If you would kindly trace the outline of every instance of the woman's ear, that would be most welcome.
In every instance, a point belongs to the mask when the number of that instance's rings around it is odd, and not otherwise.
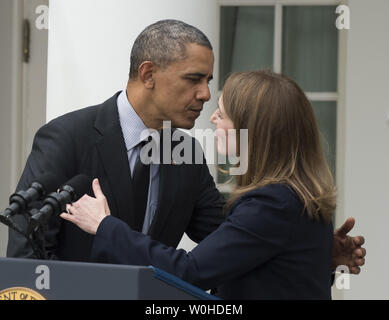
[[[154,64],[150,61],[145,61],[139,66],[138,71],[138,77],[147,89],[151,89],[154,88],[154,82],[153,73],[155,68]]]

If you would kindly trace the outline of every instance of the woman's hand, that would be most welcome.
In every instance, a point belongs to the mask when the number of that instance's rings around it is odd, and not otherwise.
[[[84,231],[93,235],[95,235],[97,231],[98,227],[103,219],[110,214],[109,206],[99,184],[98,179],[94,179],[92,183],[92,187],[95,197],[95,198],[85,195],[76,202],[71,205],[67,205],[67,213],[62,213],[60,217],[75,224]]]

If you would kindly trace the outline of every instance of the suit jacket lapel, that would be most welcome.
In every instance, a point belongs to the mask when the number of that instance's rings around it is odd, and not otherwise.
[[[134,215],[130,214],[134,211],[132,197],[132,192],[131,175],[128,161],[127,152],[119,120],[116,100],[120,92],[113,97],[105,102],[102,106],[96,119],[95,126],[96,130],[100,133],[101,137],[97,140],[96,145],[104,168],[106,173],[109,186],[112,192],[114,203],[116,210],[112,210],[112,214],[124,221],[132,227],[134,226]]]

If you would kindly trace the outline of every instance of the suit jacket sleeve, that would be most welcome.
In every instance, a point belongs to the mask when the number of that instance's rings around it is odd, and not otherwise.
[[[188,253],[181,249],[177,250],[166,246],[148,237],[129,228],[126,224],[111,216],[106,217],[101,223],[97,231],[94,241],[91,258],[95,261],[100,262],[139,265],[152,265],[181,278],[205,290],[215,287],[224,282],[243,274],[268,261],[284,248],[290,235],[295,215],[285,214],[286,203],[281,199],[264,193],[263,197],[247,199],[236,206],[232,213],[220,227],[201,242],[198,246]]]
[[[58,179],[58,186],[72,177],[75,170],[74,150],[72,138],[69,133],[62,128],[59,121],[52,121],[39,129],[34,138],[32,150],[27,160],[24,170],[17,186],[17,190],[27,189],[33,180],[40,175],[47,172],[53,173]],[[11,229],[9,231],[7,253],[7,257],[33,258],[35,257],[31,247],[23,236]],[[55,258],[54,254],[57,246],[57,236],[60,226],[60,217],[53,217],[49,222],[49,227],[45,237],[47,248],[50,258]],[[16,215],[12,219],[26,231],[27,225],[27,218],[23,215]],[[34,202],[31,207],[41,208],[41,202]]]

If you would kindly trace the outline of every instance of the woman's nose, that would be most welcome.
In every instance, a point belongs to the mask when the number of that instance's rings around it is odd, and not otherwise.
[[[217,120],[216,113],[218,111],[216,111],[211,115],[210,120],[210,122],[214,124],[216,124],[216,118]]]

